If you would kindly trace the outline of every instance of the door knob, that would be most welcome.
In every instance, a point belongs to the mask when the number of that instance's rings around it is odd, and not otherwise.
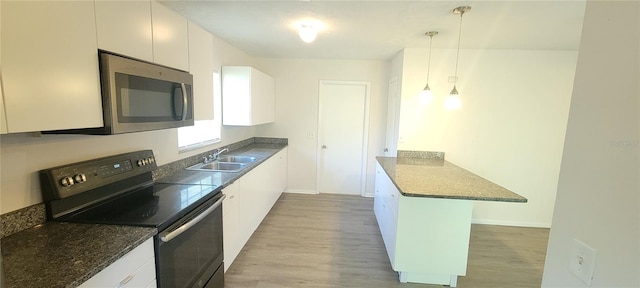
[[[322,149],[326,149],[328,147],[326,145],[322,145],[321,147]]]

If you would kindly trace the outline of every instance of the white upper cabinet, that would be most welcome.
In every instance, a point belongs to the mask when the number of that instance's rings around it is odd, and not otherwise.
[[[154,62],[159,64],[178,69],[189,71],[189,46],[187,20],[158,2],[151,1],[152,13],[153,49]]]
[[[87,1],[0,1],[2,28],[1,56],[2,60],[2,78],[8,133],[22,132],[95,127],[103,127],[99,80],[94,2]]]
[[[189,40],[189,60],[190,72],[193,76],[194,88],[194,112],[195,120],[210,120],[214,118],[213,101],[213,78],[214,68],[213,45],[213,40],[212,35],[200,27],[196,24],[188,22]]]
[[[151,62],[153,62],[152,29],[151,20],[151,1],[124,1],[96,0],[95,4],[95,8],[98,48],[139,59]]]
[[[2,37],[1,36],[1,31],[0,33],[0,134],[6,134],[7,132],[7,127],[5,114],[3,90],[2,84],[1,69],[2,66],[1,61],[1,54],[2,56],[1,49],[1,41]],[[1,9],[2,5],[0,5],[0,16],[1,14]],[[1,30],[1,20],[0,22],[0,32]]]
[[[4,102],[2,90],[2,84],[0,80],[0,134],[6,134],[7,132],[7,126],[4,108]]]
[[[258,125],[275,121],[275,83],[272,77],[252,67],[246,66],[224,66],[222,69],[223,125],[244,126]]]
[[[1,78],[0,76],[0,134],[5,134],[8,132],[7,129],[6,117],[5,112],[3,90]],[[0,66],[1,68],[1,63]]]

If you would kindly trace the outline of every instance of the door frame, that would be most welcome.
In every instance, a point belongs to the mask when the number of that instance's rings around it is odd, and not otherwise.
[[[317,144],[316,148],[317,152],[316,157],[316,194],[320,193],[319,189],[321,174],[321,157],[322,151],[321,147],[322,115],[322,89],[323,85],[342,85],[365,86],[365,105],[364,109],[362,149],[363,156],[360,164],[361,166],[360,195],[364,197],[366,193],[367,168],[368,160],[369,119],[371,90],[371,82],[365,81],[354,81],[332,80],[320,80],[318,90],[318,111]]]

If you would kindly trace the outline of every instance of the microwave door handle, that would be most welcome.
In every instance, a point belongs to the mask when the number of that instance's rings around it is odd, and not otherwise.
[[[216,201],[213,205],[188,222],[174,230],[170,232],[166,233],[160,233],[160,240],[164,242],[168,242],[185,232],[192,227],[198,223],[207,216],[212,213],[215,209],[221,205],[223,200],[227,197],[224,193],[221,198]]]
[[[188,100],[188,97],[185,83],[181,83],[181,87],[183,99],[182,116],[182,121],[185,121],[187,116]]]

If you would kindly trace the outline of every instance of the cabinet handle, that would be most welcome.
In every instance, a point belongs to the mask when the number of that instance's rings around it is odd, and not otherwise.
[[[235,195],[233,195],[228,198],[230,199],[234,199],[235,197]]]
[[[135,276],[136,275],[128,275],[127,277],[117,284],[119,285],[115,286],[118,288],[122,287],[132,280]]]
[[[394,194],[390,194],[391,197],[394,198],[395,198],[395,195]]]

